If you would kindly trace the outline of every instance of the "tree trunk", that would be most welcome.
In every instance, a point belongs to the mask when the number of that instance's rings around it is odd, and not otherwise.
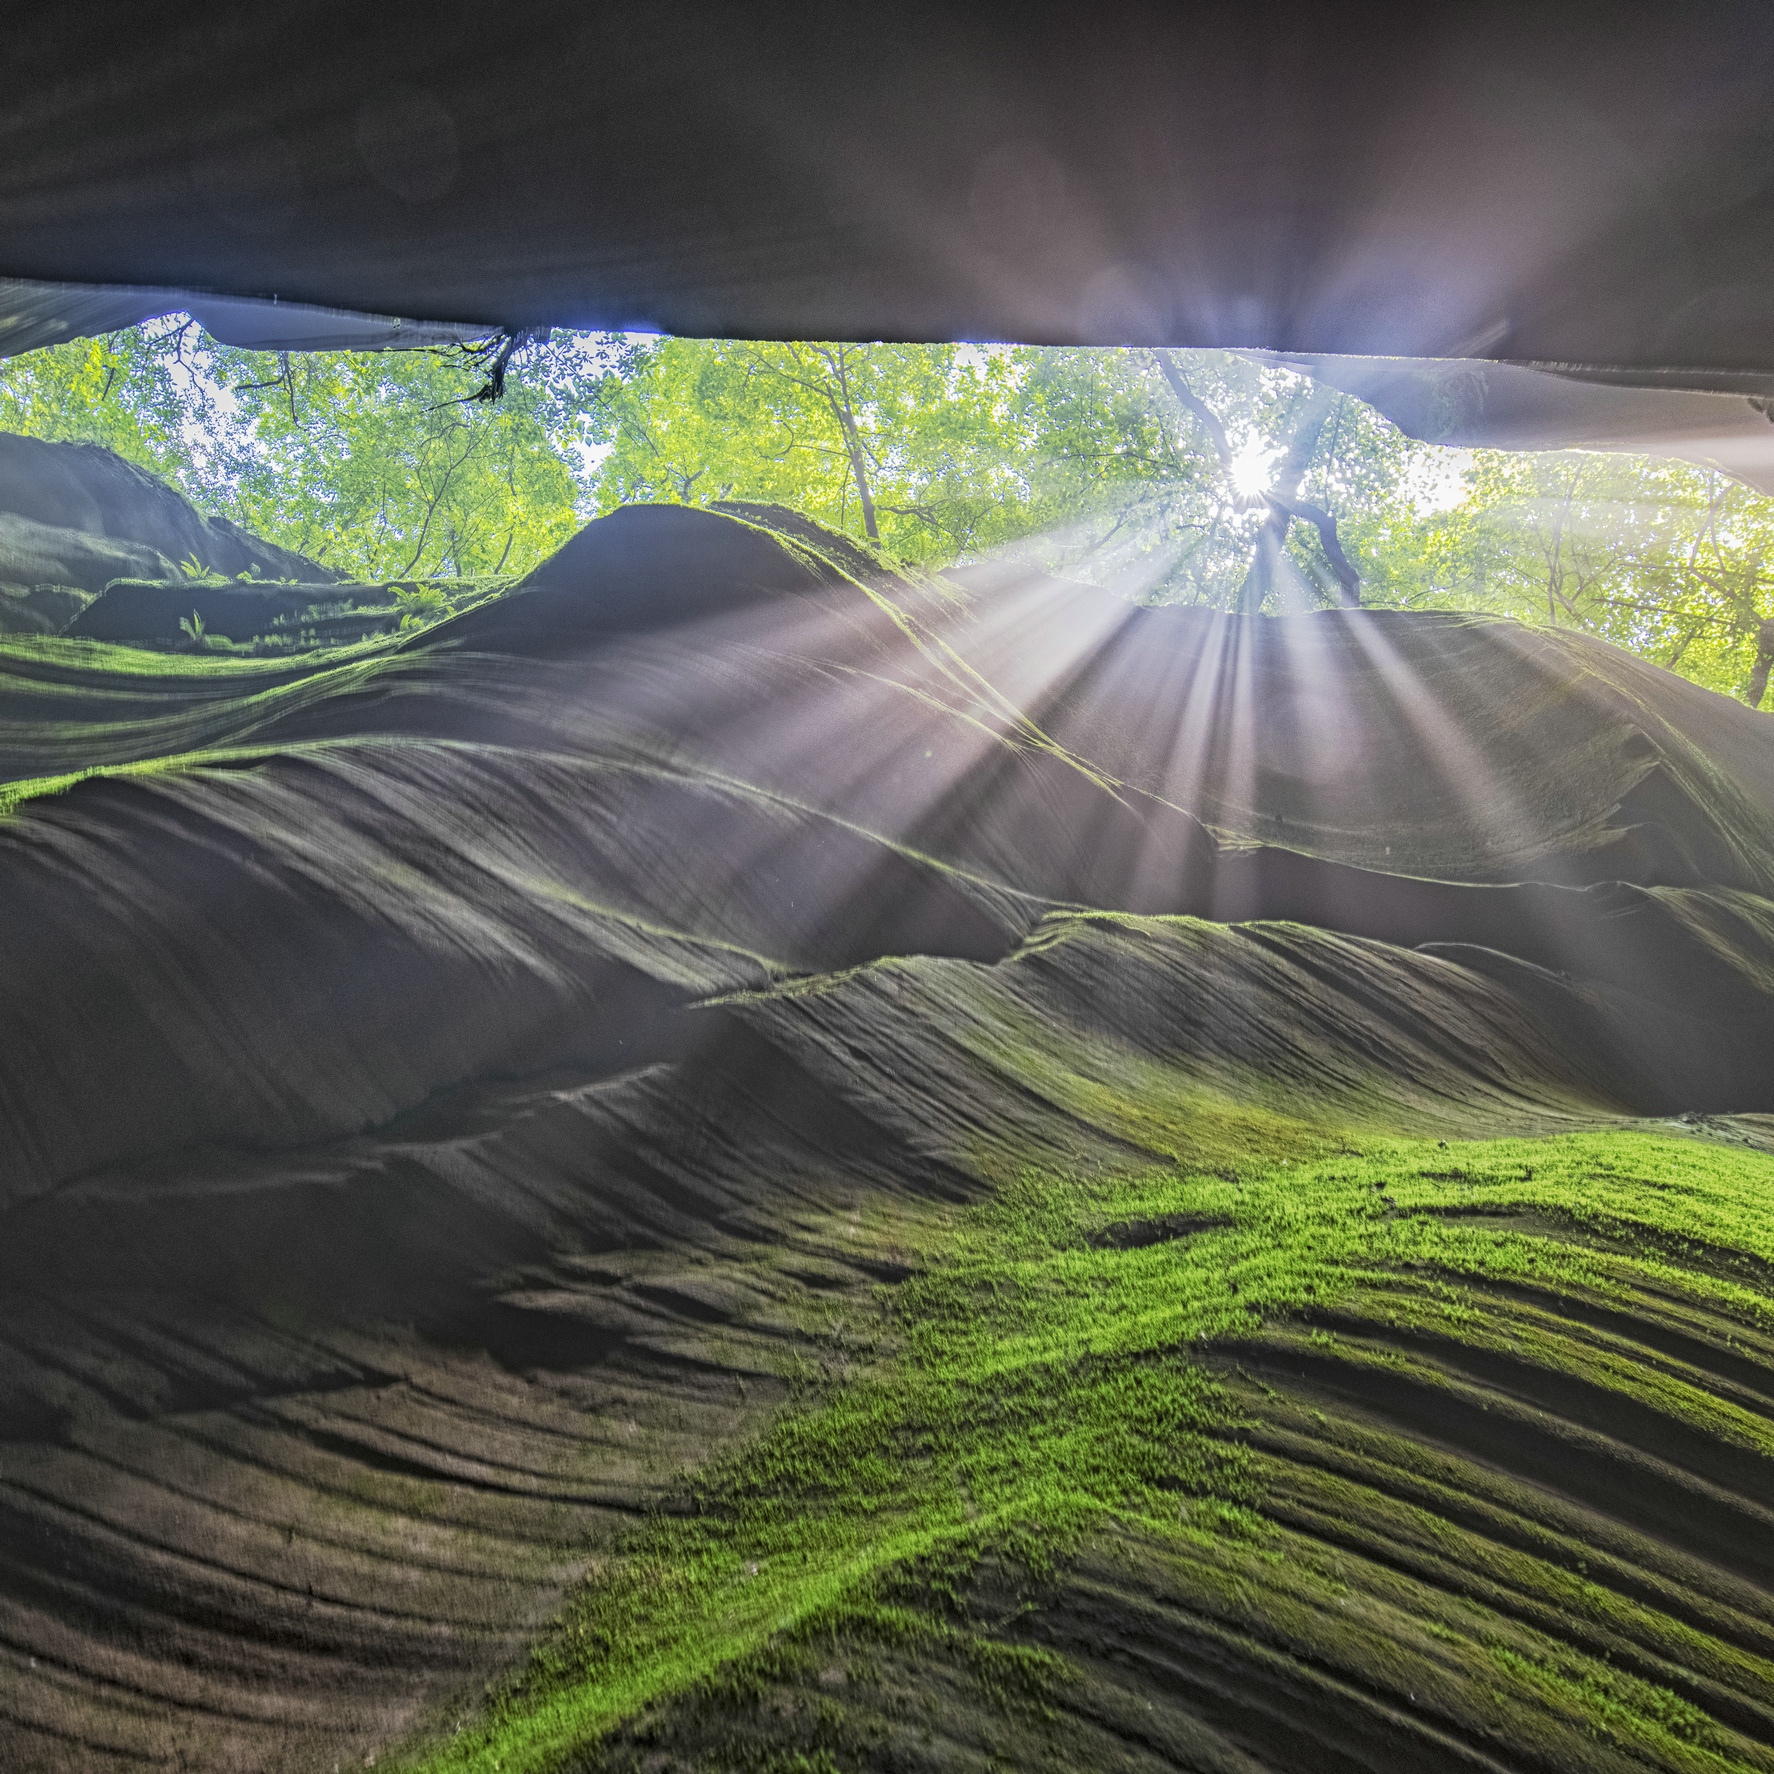
[[[873,542],[880,541],[876,508],[868,477],[866,455],[849,395],[848,348],[840,346],[832,350],[820,350],[817,354],[823,357],[836,383],[836,393],[828,387],[822,391],[842,434],[863,514],[866,535]]]
[[[1758,631],[1758,648],[1757,657],[1744,698],[1750,708],[1759,708],[1766,692],[1770,671],[1774,666],[1774,618],[1762,623]]]
[[[1305,402],[1287,452],[1278,471],[1268,514],[1258,536],[1255,551],[1240,593],[1239,608],[1250,615],[1258,613],[1273,586],[1293,508],[1298,508],[1297,492],[1315,452],[1324,427],[1338,398],[1337,390],[1316,384]]]
[[[828,399],[843,436],[863,515],[866,534],[871,541],[879,542],[879,534],[876,508],[868,478],[866,459],[853,415],[845,403],[828,395]]]
[[[1270,494],[1271,505],[1280,509],[1287,517],[1298,517],[1313,524],[1317,530],[1326,559],[1338,583],[1341,604],[1346,607],[1360,607],[1360,575],[1341,545],[1337,531],[1335,514],[1301,499],[1285,500],[1278,494]]]
[[[867,476],[866,463],[859,442],[852,432],[847,441],[847,448],[863,514],[866,535],[872,541],[879,542],[879,535],[876,508]]]

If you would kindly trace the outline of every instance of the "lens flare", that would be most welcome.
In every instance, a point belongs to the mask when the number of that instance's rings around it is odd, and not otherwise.
[[[1259,438],[1252,438],[1245,441],[1230,458],[1229,473],[1234,491],[1241,497],[1250,498],[1262,494],[1270,485],[1277,453]]]

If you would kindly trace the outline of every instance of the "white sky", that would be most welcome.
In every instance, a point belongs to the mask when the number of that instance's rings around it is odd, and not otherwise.
[[[1464,501],[1469,492],[1462,479],[1475,460],[1475,451],[1465,448],[1436,446],[1407,479],[1407,490],[1420,517],[1452,510]]]

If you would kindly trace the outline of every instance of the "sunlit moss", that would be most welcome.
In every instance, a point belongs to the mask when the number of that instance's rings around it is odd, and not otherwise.
[[[1611,1647],[1739,1691],[1767,1683],[1774,1668],[1626,1586],[1600,1551],[1595,1574],[1572,1571],[1557,1535],[1509,1548],[1475,1531],[1458,1461],[1413,1500],[1276,1460],[1275,1440],[1301,1413],[1291,1382],[1252,1383],[1224,1354],[1292,1337],[1341,1371],[1377,1362],[1426,1386],[1458,1383],[1435,1365],[1438,1339],[1580,1381],[1742,1457],[1774,1457],[1766,1424],[1674,1357],[1653,1361],[1576,1312],[1604,1305],[1689,1315],[1689,1330],[1764,1347],[1774,1319],[1760,1276],[1774,1249],[1764,1208],[1774,1163],[1762,1154],[1640,1132],[1456,1143],[1318,1139],[1316,1151],[1233,1163],[1212,1128],[1195,1164],[1083,1177],[1030,1172],[963,1213],[924,1269],[885,1296],[894,1327],[878,1356],[810,1386],[758,1441],[687,1485],[683,1514],[659,1518],[593,1575],[483,1719],[423,1765],[543,1769],[660,1702],[803,1682],[818,1646],[892,1640],[898,1653],[972,1667],[1016,1646],[966,1613],[974,1574],[993,1560],[1049,1585],[1106,1534],[1132,1534],[1144,1569],[1168,1569],[1206,1615],[1304,1647],[1381,1686],[1442,1683],[1448,1719],[1554,1747],[1572,1731],[1631,1737],[1674,1767],[1763,1767],[1762,1754],[1675,1687],[1610,1663]],[[1368,1541],[1419,1549],[1389,1556],[1446,1572],[1469,1615],[1428,1612],[1401,1638],[1424,1578],[1387,1577],[1368,1552],[1324,1553],[1302,1529],[1312,1513],[1357,1522]],[[1016,1681],[979,1691],[987,1710],[1076,1674],[1046,1653]],[[1373,1465],[1373,1435],[1317,1409],[1311,1431]]]

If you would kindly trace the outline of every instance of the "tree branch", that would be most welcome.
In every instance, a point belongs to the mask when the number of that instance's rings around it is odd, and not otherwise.
[[[411,574],[423,552],[435,514],[453,475],[471,455],[478,440],[473,430],[469,428],[469,439],[461,455],[450,463],[429,502],[415,551],[398,577],[405,577]],[[462,422],[452,420],[450,428],[457,428]]]
[[[1289,499],[1279,494],[1266,495],[1269,505],[1290,517],[1297,517],[1314,524],[1327,560],[1338,582],[1342,603],[1347,607],[1360,607],[1360,574],[1348,558],[1339,541],[1335,516],[1323,508],[1299,499]]]
[[[1289,509],[1313,457],[1329,414],[1338,397],[1337,391],[1324,384],[1315,384],[1306,398],[1287,451],[1277,471],[1274,487],[1265,496],[1271,509],[1258,534],[1256,545],[1240,594],[1239,605],[1247,614],[1258,614],[1273,584],[1291,514]]]
[[[1152,351],[1152,356],[1174,395],[1184,407],[1194,415],[1208,433],[1222,473],[1230,479],[1232,454],[1224,425],[1213,411],[1192,392],[1168,349],[1159,348]]]

